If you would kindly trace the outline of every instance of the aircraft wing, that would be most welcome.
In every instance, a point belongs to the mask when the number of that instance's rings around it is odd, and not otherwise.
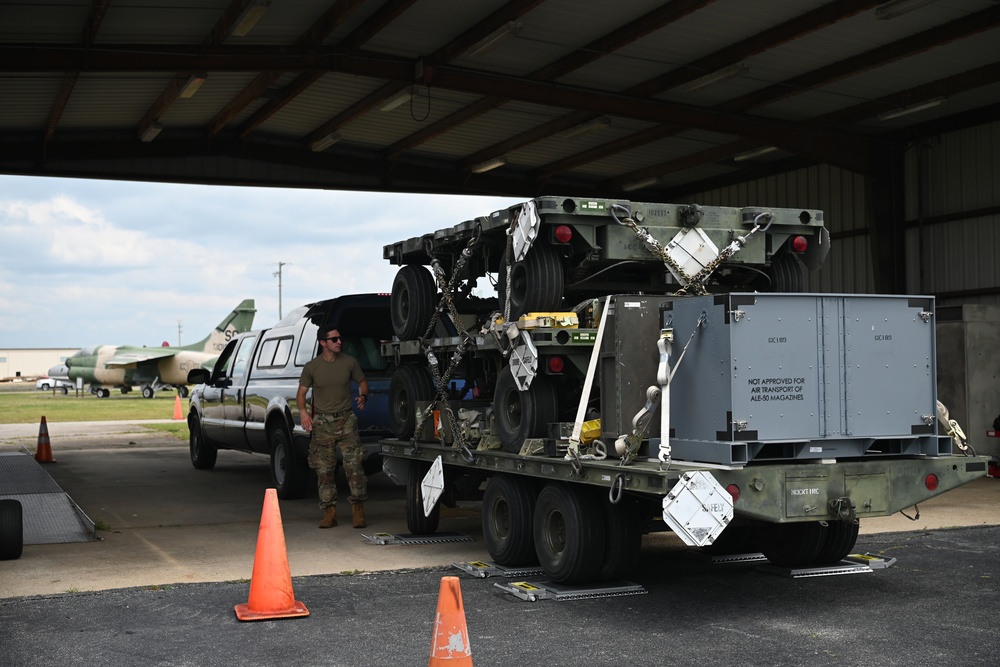
[[[120,351],[110,358],[104,361],[105,366],[109,368],[130,366],[148,361],[161,359],[174,356],[179,350],[171,348],[144,348],[139,350],[128,350]]]

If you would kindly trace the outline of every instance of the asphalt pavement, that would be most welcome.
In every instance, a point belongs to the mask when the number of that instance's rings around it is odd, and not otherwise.
[[[645,536],[641,562],[632,578],[646,593],[593,599],[524,601],[496,587],[504,578],[474,578],[451,567],[451,563],[489,559],[482,544],[478,504],[467,503],[442,514],[441,530],[467,535],[472,541],[441,544],[377,546],[363,539],[360,533],[405,533],[403,492],[380,474],[371,479],[368,530],[315,528],[321,515],[314,499],[279,502],[295,597],[310,609],[308,618],[241,623],[232,607],[247,600],[268,471],[264,457],[222,451],[214,471],[191,469],[185,444],[135,425],[92,427],[49,424],[55,462],[45,469],[102,528],[93,543],[27,545],[20,560],[0,562],[0,665],[72,665],[408,665],[427,664],[441,576],[460,576],[473,659],[476,665],[745,664],[758,665],[995,665],[1000,654],[1000,553],[1000,479],[982,479],[923,504],[916,523],[900,516],[865,521],[857,549],[897,559],[893,567],[866,573],[795,579],[761,569],[760,563],[713,564],[699,560],[670,534]],[[0,452],[34,448],[37,426],[24,432],[0,426]]]

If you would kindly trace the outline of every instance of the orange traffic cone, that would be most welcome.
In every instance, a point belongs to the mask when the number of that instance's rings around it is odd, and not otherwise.
[[[238,620],[245,621],[301,617],[308,616],[309,612],[305,605],[295,599],[292,584],[276,490],[270,487],[266,492],[255,556],[248,603],[235,605],[235,612]]]
[[[175,396],[175,402],[173,416],[173,420],[183,420],[183,413],[180,395]]]
[[[47,426],[46,417],[42,415],[40,426],[35,457],[35,460],[41,463],[52,463],[56,462],[52,455],[50,441]]]
[[[472,667],[471,649],[469,642],[459,580],[453,576],[444,576],[441,581],[433,638],[429,663],[429,667],[441,666]]]

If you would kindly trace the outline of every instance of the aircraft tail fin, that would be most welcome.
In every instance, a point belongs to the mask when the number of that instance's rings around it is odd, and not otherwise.
[[[229,340],[231,340],[234,334],[247,332],[252,329],[253,320],[256,312],[254,299],[245,299],[224,318],[208,336],[199,342],[186,347],[188,349],[218,354],[224,349]]]

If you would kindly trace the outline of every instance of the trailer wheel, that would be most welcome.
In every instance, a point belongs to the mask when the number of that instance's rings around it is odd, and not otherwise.
[[[11,499],[0,499],[0,560],[12,560],[17,559],[23,554],[23,517],[22,506],[19,501]]]
[[[284,427],[279,426],[269,429],[268,436],[271,452],[270,459],[270,469],[272,482],[279,498],[284,499],[293,499],[302,498],[305,494],[309,476],[308,464],[302,461],[297,460],[294,454],[290,436]]]
[[[502,474],[492,476],[486,487],[482,503],[482,524],[484,539],[491,558],[500,565],[517,566],[533,563],[535,559],[535,548],[532,522],[536,500],[534,491],[527,482]]]
[[[728,525],[715,541],[710,545],[703,548],[704,553],[716,555],[726,555],[752,553],[759,551],[756,540],[755,524],[737,519]]]
[[[398,271],[393,281],[390,304],[391,319],[394,332],[402,341],[419,338],[424,332],[432,317],[435,305],[436,287],[434,279],[430,272],[421,265],[404,265]]]
[[[192,464],[195,469],[206,470],[211,469],[216,465],[218,451],[216,446],[207,442],[201,428],[200,421],[197,416],[192,416],[189,422],[189,442],[190,456]]]
[[[826,527],[816,521],[811,522],[782,524],[762,524],[759,537],[761,553],[773,564],[779,566],[804,566],[813,564],[818,556],[826,538]]]
[[[853,549],[856,543],[859,532],[859,521],[830,521],[826,533],[826,538],[815,561],[816,565],[825,565],[837,563],[845,558]]]
[[[797,256],[790,252],[784,252],[773,257],[771,264],[765,271],[770,278],[770,287],[765,291],[774,292],[803,292],[806,288],[801,264]]]
[[[587,582],[593,580],[603,565],[605,553],[605,524],[601,517],[601,509],[594,494],[563,483],[549,483],[540,493],[536,502],[533,530],[536,553],[539,562],[546,574],[557,582],[566,584]]]
[[[388,419],[390,431],[398,438],[405,440],[410,438],[414,433],[416,422],[416,402],[421,401],[431,401],[435,395],[433,380],[428,370],[424,367],[411,364],[406,364],[398,367],[390,380],[389,393],[389,412]]]
[[[504,452],[519,453],[525,439],[547,437],[547,425],[558,420],[558,395],[555,387],[546,376],[537,375],[526,392],[520,392],[508,365],[501,373],[498,379],[493,404],[499,438]]]
[[[438,528],[440,517],[440,502],[437,503],[429,516],[424,516],[421,484],[423,479],[430,467],[426,462],[411,461],[408,471],[406,489],[406,517],[408,530],[415,535],[425,535],[434,533]]]
[[[510,319],[514,320],[529,312],[557,311],[562,301],[564,289],[564,277],[562,263],[556,250],[548,243],[540,239],[535,241],[522,261],[514,263],[511,268],[510,285]],[[507,265],[502,262],[499,268],[497,289],[500,310],[505,309],[507,289]]]
[[[639,504],[632,498],[626,497],[616,504],[606,501],[602,502],[603,507],[606,536],[606,548],[603,562],[596,578],[601,581],[612,581],[622,579],[635,570],[640,555],[642,538],[642,522]]]

